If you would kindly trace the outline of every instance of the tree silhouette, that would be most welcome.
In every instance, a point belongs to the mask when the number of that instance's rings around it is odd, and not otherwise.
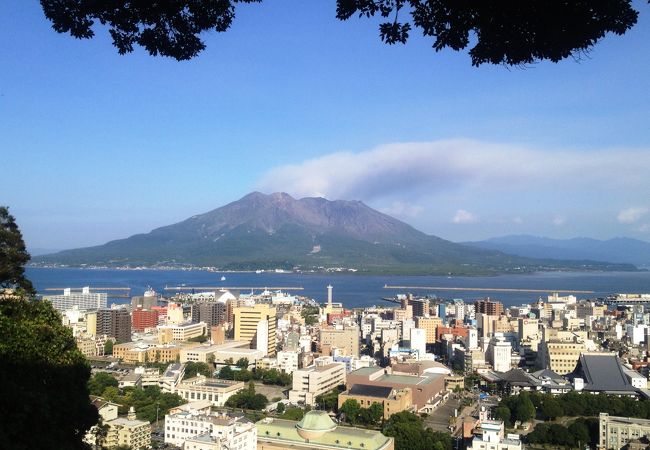
[[[30,256],[26,249],[22,236],[13,216],[9,212],[7,207],[0,207],[0,288],[20,288],[27,294],[35,294],[32,284],[24,275],[24,265],[29,261]]]
[[[447,48],[458,51],[468,48],[472,63],[476,66],[486,63],[514,65],[526,64],[541,60],[558,61],[589,50],[608,33],[623,34],[637,23],[638,12],[631,6],[631,0],[526,0],[522,1],[482,0],[337,0],[336,17],[340,20],[347,20],[354,16],[367,17],[380,16],[383,21],[379,26],[380,38],[387,44],[406,43],[413,29],[417,28],[426,37],[434,39],[432,46],[437,52]],[[88,39],[94,36],[93,26],[98,22],[108,27],[114,44],[120,54],[132,52],[135,45],[143,46],[151,55],[162,55],[184,61],[196,56],[206,47],[199,34],[209,30],[224,32],[230,27],[235,17],[235,6],[240,3],[258,3],[262,0],[167,0],[151,1],[115,0],[107,1],[85,0],[41,0],[43,11],[57,32],[68,33],[75,38]]]

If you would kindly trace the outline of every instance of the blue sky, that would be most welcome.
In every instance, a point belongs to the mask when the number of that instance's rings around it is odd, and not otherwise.
[[[10,205],[30,247],[65,248],[96,244],[165,225],[228,203],[255,189],[361,200],[430,233],[458,241],[515,233],[527,233],[557,237],[587,236],[605,238],[624,235],[650,240],[650,57],[650,8],[642,1],[639,25],[622,37],[608,36],[584,60],[537,64],[523,70],[489,66],[473,68],[466,53],[433,52],[428,41],[415,35],[406,46],[385,46],[379,41],[376,21],[355,19],[343,23],[335,20],[335,1],[267,0],[261,5],[239,5],[236,20],[227,34],[207,33],[207,50],[189,63],[150,57],[141,50],[120,57],[101,27],[95,39],[82,41],[53,32],[36,1],[6,0],[0,3],[0,148],[3,170],[0,179],[0,202]]]

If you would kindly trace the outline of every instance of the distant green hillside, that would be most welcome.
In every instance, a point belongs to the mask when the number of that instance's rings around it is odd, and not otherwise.
[[[441,274],[490,274],[562,269],[585,270],[635,270],[635,266],[584,261],[563,261],[543,260],[507,255],[499,251],[469,247],[427,235],[398,220],[374,210],[359,201],[330,201],[320,198],[294,199],[286,194],[265,194],[253,193],[237,201],[202,215],[198,215],[179,223],[98,246],[64,251],[34,259],[37,264],[124,266],[184,265],[211,266],[232,270],[286,268],[299,266],[305,270],[322,267],[346,267],[376,273]]]

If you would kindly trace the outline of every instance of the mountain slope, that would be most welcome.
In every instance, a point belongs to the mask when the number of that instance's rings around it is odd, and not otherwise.
[[[511,235],[474,242],[468,242],[464,244],[480,248],[500,251],[515,255],[534,258],[548,258],[578,260],[583,259],[605,261],[610,261],[614,263],[632,264],[643,267],[650,267],[650,243],[636,239],[626,238],[617,238],[606,240],[600,240],[588,238],[556,239],[524,235]]]
[[[533,260],[504,254],[498,251],[469,247],[424,234],[407,224],[375,210],[358,201],[331,201],[321,198],[305,198],[297,200],[284,193],[266,195],[255,192],[237,201],[203,214],[197,215],[179,223],[155,229],[149,233],[136,235],[99,246],[65,251],[35,258],[35,263],[46,264],[124,266],[186,265],[215,266],[226,269],[289,268],[297,266],[307,269],[322,267],[349,267],[367,271],[393,273],[463,273],[467,274],[517,272],[551,268],[602,269],[634,270],[631,266],[614,267],[607,263],[563,262]]]

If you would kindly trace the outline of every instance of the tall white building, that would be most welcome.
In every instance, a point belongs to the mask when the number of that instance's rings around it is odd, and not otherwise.
[[[107,307],[107,293],[91,293],[89,287],[84,287],[81,292],[73,291],[69,288],[64,289],[64,293],[61,295],[52,295],[44,296],[43,299],[50,302],[55,309],[59,311],[64,311],[73,309],[75,307],[79,310],[95,310]]]
[[[495,333],[494,337],[491,340],[488,347],[488,355],[489,361],[492,365],[494,371],[503,372],[507,372],[511,367],[511,355],[512,351],[511,344],[504,339],[503,333]]]
[[[256,340],[256,349],[264,351],[264,356],[268,356],[269,338],[269,324],[268,320],[261,320],[257,323]]]
[[[418,358],[422,358],[426,352],[426,330],[419,328],[414,328],[410,330],[410,349],[418,351]]]
[[[278,368],[285,373],[290,374],[299,369],[299,359],[300,353],[297,351],[279,351],[277,354],[277,358]]]

